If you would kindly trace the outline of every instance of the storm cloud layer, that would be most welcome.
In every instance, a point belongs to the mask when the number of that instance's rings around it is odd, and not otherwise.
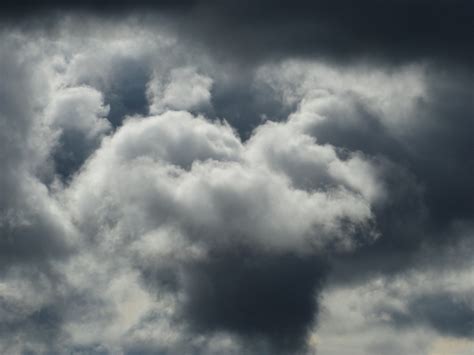
[[[5,4],[0,31],[0,352],[10,354],[405,354],[470,354],[474,347],[474,186],[471,179],[474,174],[474,78],[471,35],[472,5],[466,1],[388,1],[383,7],[375,1],[325,3],[245,2],[237,4],[211,1],[153,2],[35,3],[22,1]]]

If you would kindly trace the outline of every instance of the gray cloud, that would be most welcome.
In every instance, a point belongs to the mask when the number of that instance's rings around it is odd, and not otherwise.
[[[395,312],[390,316],[401,326],[406,326],[422,322],[426,322],[435,329],[446,334],[462,337],[473,337],[474,325],[473,323],[474,315],[473,305],[468,301],[473,295],[445,294],[439,293],[425,295],[410,301],[406,314],[399,312]]]
[[[57,203],[50,198],[47,189],[37,177],[41,172],[48,173],[47,162],[49,150],[54,141],[51,131],[41,125],[41,107],[47,99],[48,84],[43,82],[45,74],[31,68],[38,57],[34,50],[26,47],[12,36],[4,36],[2,47],[2,75],[6,80],[2,90],[2,99],[0,116],[1,122],[1,160],[2,164],[1,187],[1,216],[0,220],[2,253],[2,268],[16,262],[27,262],[32,259],[42,260],[51,255],[61,256],[68,251],[72,241],[68,235],[72,233],[74,229]]]
[[[303,353],[340,354],[350,346],[354,354],[434,353],[447,344],[463,351],[472,344],[472,264],[472,196],[471,175],[472,77],[467,66],[443,70],[443,58],[463,63],[456,53],[446,58],[435,45],[427,52],[401,51],[399,64],[370,60],[341,65],[331,49],[300,51],[297,46],[262,45],[267,22],[259,24],[254,40],[242,33],[241,23],[212,36],[205,28],[228,18],[225,11],[207,4],[194,6],[189,13],[174,14],[158,25],[140,21],[144,17],[120,17],[117,13],[101,22],[89,13],[80,20],[73,14],[47,29],[3,26],[0,60],[2,77],[7,79],[0,87],[1,161],[0,272],[0,350],[7,353],[119,353],[136,354]],[[197,43],[188,43],[188,17],[200,8],[210,24],[196,26]],[[400,47],[367,42],[384,57]],[[249,52],[229,57],[245,42],[249,44]],[[221,43],[231,33],[237,34],[234,43]],[[362,58],[365,52],[353,49],[351,56]],[[269,14],[281,18],[279,10]]]
[[[350,1],[345,0],[331,1],[298,1],[291,3],[284,1],[262,1],[257,4],[247,1],[237,3],[230,1],[157,1],[143,0],[133,1],[123,0],[112,3],[105,1],[86,1],[78,2],[49,0],[39,4],[26,1],[8,1],[4,6],[6,19],[30,19],[40,15],[76,11],[88,14],[98,14],[104,17],[118,17],[132,13],[142,15],[144,19],[151,18],[151,22],[156,22],[156,18],[165,21],[191,43],[198,40],[218,55],[224,57],[236,57],[244,61],[258,61],[289,56],[317,56],[344,63],[367,58],[384,62],[397,63],[427,58],[469,66],[472,62],[473,49],[470,39],[471,14],[473,9],[471,1],[449,1],[445,0],[387,1],[383,7],[376,0],[364,0],[356,6]]]

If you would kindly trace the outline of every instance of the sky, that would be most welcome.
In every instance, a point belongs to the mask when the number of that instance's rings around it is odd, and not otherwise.
[[[468,355],[474,353],[474,44],[472,37],[474,2],[464,0],[215,1],[211,0],[179,1],[50,1],[6,0],[0,10],[0,354],[100,354],[397,355]]]

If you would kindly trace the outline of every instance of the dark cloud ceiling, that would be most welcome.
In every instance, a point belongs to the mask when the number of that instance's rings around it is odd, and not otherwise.
[[[172,18],[169,24],[190,41],[202,41],[217,55],[231,56],[250,61],[295,56],[315,56],[343,62],[369,59],[392,63],[402,63],[408,60],[438,60],[472,67],[474,49],[471,41],[473,4],[469,1],[459,0],[452,1],[446,0],[429,1],[425,0],[393,0],[381,2],[376,0],[350,1],[345,0],[327,1],[238,1],[153,1],[147,0],[123,1],[79,1],[75,2],[51,1],[8,1],[3,3],[4,18],[33,18],[38,14],[50,11],[80,11],[108,16],[145,13],[145,17],[155,14],[165,14]]]

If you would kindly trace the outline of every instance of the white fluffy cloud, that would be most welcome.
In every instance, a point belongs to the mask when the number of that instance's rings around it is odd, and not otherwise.
[[[210,108],[211,95],[210,91],[213,83],[212,79],[204,75],[198,73],[195,68],[191,67],[172,68],[168,79],[162,73],[156,72],[152,81],[150,81],[148,88],[148,94],[150,102],[150,113],[154,114],[161,113],[167,110],[177,110],[198,111]]]
[[[66,193],[71,196],[71,208],[77,208],[77,219],[82,223],[100,229],[102,221],[109,221],[109,228],[118,228],[132,234],[125,237],[134,239],[150,229],[171,225],[191,234],[190,239],[212,239],[214,243],[256,244],[261,248],[307,251],[313,248],[317,251],[329,243],[351,246],[351,230],[366,226],[372,217],[370,204],[379,192],[374,185],[375,177],[370,172],[374,167],[360,156],[341,161],[332,146],[318,146],[316,142],[302,132],[290,128],[293,122],[276,124],[268,123],[258,129],[248,143],[242,143],[229,126],[224,123],[208,121],[185,112],[169,112],[159,116],[128,120],[113,137],[107,139]],[[312,175],[306,175],[307,185],[297,185],[298,168],[312,171]],[[290,153],[299,151],[296,161],[289,160]]]
[[[266,82],[278,92],[287,104],[298,104],[299,108],[295,114],[308,117],[310,124],[316,125],[326,119],[336,120],[346,125],[359,124],[358,119],[357,104],[366,106],[375,117],[395,135],[400,136],[406,135],[413,127],[417,123],[413,116],[419,103],[427,97],[427,85],[426,68],[421,64],[413,64],[398,68],[396,72],[385,69],[380,69],[365,65],[353,66],[345,68],[309,61],[288,60],[282,63],[262,66],[256,73],[260,80]]]
[[[58,128],[63,131],[74,131],[79,135],[84,135],[86,139],[92,140],[107,132],[111,127],[109,121],[105,118],[109,111],[109,107],[103,105],[103,98],[100,92],[90,87],[81,86],[75,87],[65,88],[56,92],[53,97],[46,110],[46,119],[50,121],[51,127]]]

